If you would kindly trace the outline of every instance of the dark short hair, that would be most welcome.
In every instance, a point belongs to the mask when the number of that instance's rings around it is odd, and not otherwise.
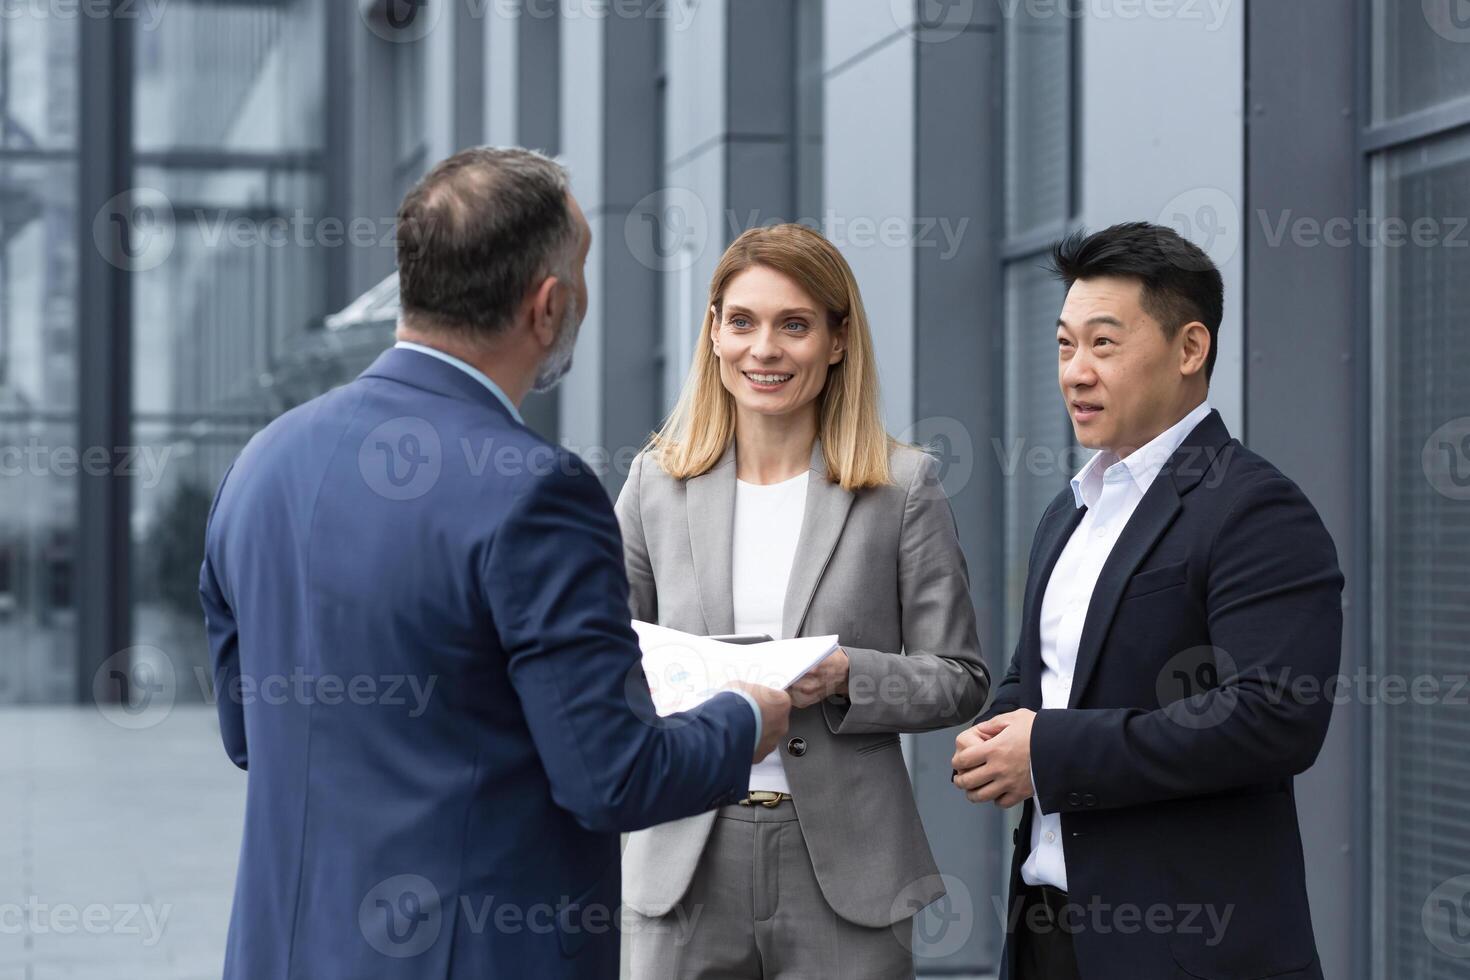
[[[401,311],[405,322],[425,331],[456,334],[470,340],[486,339],[504,328],[529,289],[548,274],[570,275],[559,267],[569,260],[575,232],[567,200],[568,180],[564,167],[544,155],[527,149],[482,147],[463,151],[439,163],[406,195],[398,214],[397,255]]]
[[[1218,352],[1218,334],[1223,316],[1224,294],[1222,274],[1205,252],[1171,228],[1145,222],[1122,223],[1093,234],[1078,230],[1055,244],[1051,256],[1051,272],[1069,288],[1077,281],[1105,277],[1129,278],[1142,282],[1141,302],[1143,310],[1159,322],[1171,341],[1187,323],[1198,321],[1207,327],[1211,341],[1205,368],[1207,382],[1212,375]]]

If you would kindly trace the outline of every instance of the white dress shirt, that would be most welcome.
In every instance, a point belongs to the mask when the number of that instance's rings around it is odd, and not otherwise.
[[[732,533],[732,610],[735,632],[743,634],[764,634],[781,640],[785,596],[803,522],[809,473],[804,472],[797,477],[770,485],[759,485],[737,480]],[[751,768],[750,791],[791,792],[780,752],[773,752]]]
[[[1086,616],[1097,580],[1114,546],[1152,482],[1189,433],[1212,411],[1207,400],[1144,446],[1122,459],[1106,449],[1095,454],[1070,482],[1076,507],[1087,509],[1062,552],[1047,583],[1040,611],[1041,683],[1043,710],[1068,708],[1074,671]],[[1035,808],[1030,835],[1031,851],[1021,870],[1022,880],[1030,885],[1049,885],[1064,891],[1068,889],[1060,814],[1043,814],[1034,795],[1030,803]],[[1032,759],[1032,773],[1046,761]]]

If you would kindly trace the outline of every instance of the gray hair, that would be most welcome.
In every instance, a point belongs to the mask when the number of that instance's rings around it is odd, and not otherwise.
[[[569,177],[563,165],[536,151],[519,148],[482,147],[462,151],[436,165],[405,197],[398,214],[398,262],[401,306],[404,322],[424,331],[454,334],[470,341],[489,339],[505,328],[527,292],[548,275],[568,275],[577,238],[568,203]]]

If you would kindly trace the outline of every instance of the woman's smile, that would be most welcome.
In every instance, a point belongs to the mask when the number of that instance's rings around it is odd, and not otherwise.
[[[795,377],[793,373],[743,371],[742,373],[754,390],[761,392],[774,392],[780,390]]]

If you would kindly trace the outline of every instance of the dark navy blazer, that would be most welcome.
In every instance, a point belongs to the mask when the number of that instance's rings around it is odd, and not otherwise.
[[[629,617],[621,538],[607,495],[581,461],[520,425],[490,391],[460,369],[415,351],[391,348],[358,379],[283,415],[249,442],[225,477],[210,519],[201,581],[223,739],[230,758],[249,773],[246,818],[224,975],[229,980],[424,980],[428,978],[615,978],[618,974],[619,834],[739,800],[746,793],[757,723],[746,700],[721,694],[692,715],[655,718]]]
[[[1303,492],[1275,467],[1231,438],[1218,413],[1212,411],[1189,433],[1142,498],[1103,567],[1087,610],[1068,708],[1042,711],[1039,611],[1053,567],[1083,515],[1069,487],[1056,497],[1040,522],[1032,548],[1018,651],[984,718],[1020,708],[1038,710],[1031,735],[1032,775],[1044,813],[1060,812],[1070,897],[1082,915],[1070,924],[1081,975],[1092,980],[1162,980],[1166,978],[1321,980],[1308,904],[1292,777],[1310,767],[1325,740],[1332,708],[1330,680],[1340,663],[1343,579],[1332,540]],[[1008,933],[1019,925],[1016,891],[1030,844],[1030,804],[1015,835]],[[1015,978],[1015,944],[1009,941],[1001,976]]]

